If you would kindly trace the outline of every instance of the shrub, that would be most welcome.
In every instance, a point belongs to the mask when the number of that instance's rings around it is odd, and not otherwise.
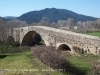
[[[44,46],[40,45],[42,46],[36,46],[31,48],[32,52],[32,53],[34,56],[35,57],[36,57],[41,60],[41,62],[45,63],[44,64],[48,65],[55,70],[63,72],[64,74],[68,73],[66,74],[73,75],[86,75],[87,71],[77,67],[78,66],[76,66],[72,64],[70,64],[70,62],[65,59],[60,53],[62,52],[58,50],[55,49],[57,48],[52,47],[48,47]]]
[[[69,65],[69,61],[66,61],[66,59],[63,59],[65,58],[60,55],[61,52],[56,50],[54,47],[49,47],[41,46],[37,46],[32,48],[31,47],[33,55],[39,59],[43,62],[44,62],[44,64],[48,65],[53,68],[56,69],[64,69],[66,68],[64,67]]]

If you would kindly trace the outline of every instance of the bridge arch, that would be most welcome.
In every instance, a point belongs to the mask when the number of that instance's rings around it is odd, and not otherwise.
[[[20,42],[19,41],[15,41],[15,40],[12,36],[8,36],[8,39],[7,37],[6,41],[8,45],[12,45],[14,47],[19,47],[20,46]]]
[[[6,39],[7,44],[14,46],[15,45],[15,41],[13,37],[12,36],[8,36],[7,41]]]
[[[36,44],[40,44],[44,43],[44,42],[40,34],[35,31],[30,31],[26,33],[22,40],[21,45],[22,46],[34,46]]]
[[[71,51],[71,48],[66,44],[62,44],[58,45],[57,49],[59,50],[66,51]]]

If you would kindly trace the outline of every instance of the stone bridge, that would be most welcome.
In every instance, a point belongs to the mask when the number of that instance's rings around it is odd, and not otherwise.
[[[44,26],[31,26],[27,27],[15,28],[14,29],[13,35],[8,35],[11,36],[15,39],[14,40],[19,42],[21,46],[22,45],[32,45],[34,42],[35,41],[37,40],[38,43],[39,41],[40,43],[41,37],[44,42],[46,46],[53,46],[57,48],[58,49],[67,50],[73,54],[79,52],[95,54],[100,54],[100,39],[99,37],[91,36],[83,34],[72,32],[58,29]],[[35,36],[35,38],[31,38],[34,36]]]

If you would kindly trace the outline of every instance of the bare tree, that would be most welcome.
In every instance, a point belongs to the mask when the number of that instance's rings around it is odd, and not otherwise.
[[[74,27],[72,26],[76,24],[74,24],[74,19],[72,18],[68,18],[67,20],[67,24],[70,28]]]
[[[6,29],[7,29],[6,25],[6,21],[4,19],[0,18],[0,38],[1,42],[0,46],[1,50],[0,48],[1,52],[1,53],[5,52],[6,48],[5,50],[6,46],[5,48],[6,43],[7,33]]]
[[[43,17],[42,19],[38,24],[38,26],[48,26],[48,22],[45,21]]]

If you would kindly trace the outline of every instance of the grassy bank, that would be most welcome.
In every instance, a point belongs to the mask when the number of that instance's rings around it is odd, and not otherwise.
[[[63,75],[65,75],[60,72],[55,71],[51,68],[43,63],[32,55],[32,52],[30,50],[26,50],[18,53],[12,53],[0,54],[0,71],[5,70],[6,70],[8,71],[2,74],[3,75],[17,75],[15,74],[22,75],[48,75],[46,74],[55,75],[61,75],[59,74]]]
[[[25,51],[14,53],[12,53],[0,54],[0,71],[5,70],[5,69],[9,71],[2,74],[0,75],[68,75],[67,73],[61,72],[56,71],[58,70],[53,70],[53,69],[46,65],[38,59],[32,55],[32,54],[31,50],[23,50]],[[74,72],[78,72],[75,74],[80,75],[91,75],[92,67],[92,63],[97,61],[99,60],[99,56],[89,55],[82,55],[78,56],[74,55],[70,55],[65,52],[62,53],[62,55],[66,58],[64,59],[69,60],[74,71]]]
[[[5,73],[5,75],[10,75],[15,73],[16,71],[11,71],[15,69],[17,69],[15,70],[22,69],[31,68],[32,64],[31,66],[30,61],[31,60],[29,56],[30,54],[31,56],[31,52],[29,51],[26,51],[18,53],[13,53],[1,54],[0,57],[0,70],[5,70],[5,69],[9,71],[10,72]],[[21,72],[19,71],[17,71],[17,73]]]
[[[94,32],[92,33],[86,33],[86,34],[94,36],[99,36],[100,38],[100,32]]]

